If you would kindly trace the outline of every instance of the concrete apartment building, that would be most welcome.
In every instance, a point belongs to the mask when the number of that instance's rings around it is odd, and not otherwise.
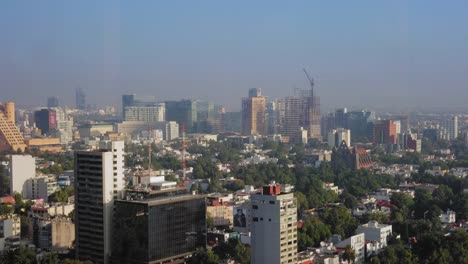
[[[252,248],[252,256],[251,263],[256,264],[269,263],[274,264],[293,263],[297,263],[297,201],[292,192],[287,192],[286,188],[282,189],[280,185],[274,183],[263,187],[263,193],[251,194],[252,212],[252,221],[251,228],[252,238],[251,242]]]
[[[392,225],[380,224],[378,222],[374,221],[370,221],[369,223],[361,225],[357,228],[356,233],[364,233],[366,242],[367,241],[378,241],[384,247],[386,247],[388,238],[391,236],[392,232]]]
[[[75,217],[76,251],[77,257],[82,260],[90,260],[97,264],[102,263],[108,263],[111,252],[113,210],[114,200],[121,197],[124,184],[124,177],[123,173],[124,161],[124,141],[104,141],[100,143],[100,149],[95,151],[81,151],[75,152]]]
[[[36,224],[37,224],[37,239],[36,243],[39,248],[47,249],[51,249],[55,251],[60,251],[69,250],[72,246],[75,239],[75,226],[69,218],[65,217],[57,217],[50,219],[39,219]]]

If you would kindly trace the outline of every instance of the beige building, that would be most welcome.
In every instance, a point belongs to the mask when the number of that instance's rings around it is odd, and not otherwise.
[[[252,253],[251,264],[269,263],[274,264],[293,263],[297,263],[297,201],[293,193],[288,192],[287,188],[282,189],[280,185],[275,183],[263,187],[263,192],[251,195],[252,209],[251,211],[252,217],[251,231],[252,235]]]
[[[38,227],[37,231],[39,247],[46,249],[51,249],[55,251],[61,251],[70,249],[75,239],[75,226],[72,221],[68,218],[64,217],[59,217],[51,219],[42,219],[37,222]]]
[[[243,98],[242,101],[242,134],[247,135],[266,135],[266,121],[265,117],[266,111],[266,97],[261,96],[261,90],[258,88],[254,88],[249,90],[249,97]]]
[[[24,142],[24,138],[15,124],[15,106],[13,102],[8,102],[4,105],[0,104],[0,150],[10,150],[17,151],[18,149],[24,152],[26,146]]]
[[[207,211],[207,215],[211,217],[213,220],[213,225],[216,226],[231,226],[233,223],[233,207],[231,206],[221,205],[218,205],[214,206],[208,206],[206,207]]]

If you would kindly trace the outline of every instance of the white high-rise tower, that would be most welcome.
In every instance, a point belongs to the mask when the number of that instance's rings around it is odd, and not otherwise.
[[[75,152],[75,221],[76,253],[78,258],[82,260],[90,260],[94,263],[108,263],[111,252],[113,209],[114,199],[122,198],[122,191],[124,187],[124,177],[123,173],[124,161],[124,141],[106,141],[100,143],[100,150],[92,151],[81,151]]]

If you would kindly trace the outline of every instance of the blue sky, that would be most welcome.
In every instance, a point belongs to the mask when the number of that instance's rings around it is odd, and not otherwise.
[[[57,95],[63,103],[73,105],[75,87],[81,87],[88,93],[88,103],[101,105],[112,104],[120,107],[120,95],[125,92],[156,96],[161,99],[197,98],[216,101],[227,106],[228,111],[240,109],[240,99],[252,87],[261,87],[266,97],[275,98],[292,95],[294,88],[307,88],[307,82],[302,70],[304,66],[316,80],[316,89],[325,110],[343,106],[354,107],[373,107],[444,106],[465,107],[468,94],[468,1],[374,1],[90,1],[21,1],[0,1],[0,101],[13,100],[20,104],[44,104],[48,95]]]

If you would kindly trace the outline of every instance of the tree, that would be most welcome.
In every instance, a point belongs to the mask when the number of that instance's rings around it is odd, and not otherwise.
[[[329,226],[332,233],[340,235],[343,237],[349,237],[354,235],[355,231],[358,226],[358,220],[354,217],[352,215],[348,209],[344,207],[335,207],[333,208],[326,208],[322,213],[320,217],[323,221],[325,223]]]
[[[397,192],[393,193],[390,199],[392,205],[393,205],[397,208],[392,208],[391,220],[395,221],[402,221],[408,217],[411,210],[414,204],[414,202],[412,198],[408,194],[400,192]]]
[[[48,198],[49,202],[53,202],[57,203],[66,202],[68,201],[68,193],[64,190],[57,190],[57,191],[51,194]]]
[[[4,204],[0,204],[0,215],[5,215],[13,213],[14,209],[12,205],[3,203]]]
[[[7,251],[2,254],[0,261],[1,259],[0,263],[4,263],[7,264],[11,263],[20,264],[31,264],[36,263],[36,255],[34,251],[34,250],[20,246],[19,248],[12,250]]]
[[[208,250],[204,248],[197,248],[190,261],[190,263],[195,264],[218,264],[220,260],[219,256],[216,255],[212,250]]]
[[[355,253],[354,249],[349,245],[347,245],[343,254],[343,260],[347,261],[349,263],[355,263],[356,254]]]
[[[218,246],[214,248],[214,253],[219,256],[221,260],[234,261],[235,263],[246,264],[250,263],[251,254],[250,249],[243,244],[237,239],[232,238],[225,242],[221,242]]]
[[[319,246],[320,242],[325,240],[332,235],[332,234],[328,226],[321,221],[318,217],[308,217],[304,222],[302,228],[298,230],[298,246],[300,251],[307,249],[307,247],[314,247]]]

